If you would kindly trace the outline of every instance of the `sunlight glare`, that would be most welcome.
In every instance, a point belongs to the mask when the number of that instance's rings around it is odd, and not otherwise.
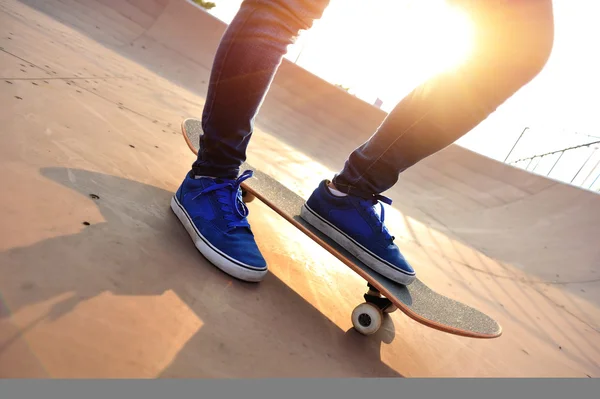
[[[410,90],[432,75],[457,66],[466,60],[473,46],[473,31],[471,21],[462,10],[450,6],[443,0],[402,1],[394,0],[379,0],[367,6],[356,0],[332,0],[322,19],[315,22],[313,29],[303,33],[302,43],[295,50],[302,48],[298,64],[322,77],[332,83],[350,87],[350,92],[370,102],[380,97],[389,108]],[[291,59],[296,59],[298,53],[292,49]]]
[[[412,37],[408,40],[408,44],[417,54],[421,55],[421,67],[431,71],[439,72],[443,70],[454,68],[466,60],[473,48],[473,27],[466,13],[459,8],[450,6],[443,0],[419,3],[415,9],[411,19],[407,22],[406,33],[412,33]]]

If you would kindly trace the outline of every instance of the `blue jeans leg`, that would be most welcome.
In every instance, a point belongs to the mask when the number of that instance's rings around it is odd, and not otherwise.
[[[400,173],[426,157],[446,147],[474,128],[508,98],[537,75],[546,63],[553,45],[553,14],[551,0],[448,0],[457,6],[462,6],[470,16],[475,30],[475,42],[473,54],[465,63],[452,70],[439,74],[415,89],[392,110],[372,137],[350,154],[341,172],[335,175],[333,182],[338,190],[365,198],[384,192],[396,183]]]
[[[350,154],[342,170],[332,179],[339,191],[366,197],[384,192],[396,183],[400,173],[428,156],[446,147],[475,127],[507,99],[539,73],[549,57],[553,42],[553,14],[551,0],[447,0],[465,9],[475,24],[475,49],[469,60],[453,70],[439,74],[415,89],[394,108],[371,138]],[[246,149],[252,134],[254,121],[289,44],[293,42],[299,31],[310,28],[314,20],[319,19],[328,4],[329,0],[245,0],[223,37],[215,58],[203,118],[202,149],[192,167],[194,174],[231,178],[237,177],[241,163],[246,159]]]
[[[254,121],[288,46],[293,43],[300,30],[309,29],[315,20],[320,18],[330,0],[245,0],[226,31],[217,50],[211,74],[207,96],[202,118],[203,132],[198,157],[192,166],[192,172],[197,175],[227,178],[235,178],[239,173],[239,168],[246,159],[246,150],[253,131]]]

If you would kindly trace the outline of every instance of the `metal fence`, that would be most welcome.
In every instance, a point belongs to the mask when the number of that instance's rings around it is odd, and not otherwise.
[[[505,159],[505,163],[513,165],[534,173],[542,175],[600,193],[600,140],[598,140],[532,156],[522,157],[516,160],[508,161],[509,157],[528,128],[525,128],[517,141]]]

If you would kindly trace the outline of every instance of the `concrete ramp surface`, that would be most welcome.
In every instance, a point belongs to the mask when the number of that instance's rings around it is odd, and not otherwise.
[[[350,312],[363,299],[364,281],[258,201],[250,203],[250,222],[271,269],[269,275],[261,284],[247,284],[231,279],[201,257],[169,208],[169,201],[194,159],[178,130],[182,118],[201,116],[212,58],[226,25],[186,0],[0,0],[0,167],[2,178],[0,209],[0,377],[420,377],[599,377],[600,373],[600,200],[598,194],[524,172],[454,145],[411,168],[388,194],[395,202],[386,214],[389,227],[422,280],[439,292],[483,310],[503,325],[503,336],[494,340],[475,340],[449,335],[420,325],[399,312],[393,313],[377,336],[362,337],[351,328]],[[306,197],[318,182],[340,169],[348,153],[369,137],[386,114],[285,61],[257,121],[257,130],[250,145],[248,161]]]

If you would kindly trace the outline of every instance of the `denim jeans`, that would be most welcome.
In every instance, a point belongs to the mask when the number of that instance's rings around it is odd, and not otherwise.
[[[474,50],[469,59],[458,67],[435,76],[415,89],[396,105],[369,139],[349,155],[341,171],[333,177],[333,183],[340,191],[364,197],[384,192],[396,183],[401,172],[423,159],[446,147],[471,130],[492,113],[495,109],[538,74],[545,64],[551,52],[554,35],[552,0],[447,0],[453,5],[463,7],[470,17],[475,29]],[[237,178],[240,166],[246,158],[246,149],[252,134],[255,119],[289,44],[293,43],[300,30],[309,29],[327,7],[329,0],[245,0],[224,34],[215,57],[202,119],[204,134],[201,140],[202,149],[192,167],[194,174],[228,178]]]

